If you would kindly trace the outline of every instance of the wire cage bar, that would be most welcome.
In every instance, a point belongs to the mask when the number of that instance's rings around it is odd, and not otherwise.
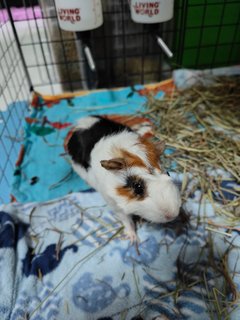
[[[179,67],[202,68],[210,68],[239,63],[240,39],[239,27],[240,15],[240,5],[238,0],[175,0],[175,19],[155,25],[147,25],[135,23],[130,19],[129,1],[125,0],[112,1],[108,0],[103,0],[104,25],[88,33],[89,40],[98,72],[94,87],[100,88],[133,85],[137,83],[146,83],[159,81],[171,76],[172,69]],[[85,72],[86,62],[82,52],[81,41],[78,34],[60,30],[56,14],[56,8],[54,0],[41,0],[37,1],[27,0],[18,0],[18,5],[23,11],[24,18],[13,23],[17,29],[19,40],[31,79],[35,88],[54,94],[63,91],[71,91],[88,87],[88,77],[93,76]],[[161,49],[156,40],[155,34],[160,35],[174,53],[174,57],[170,60]]]
[[[178,32],[175,38],[175,47],[177,51],[177,63],[179,67],[199,68],[201,69],[218,67],[239,64],[240,42],[240,4],[238,0],[218,0],[214,1],[199,0],[195,1],[191,0],[187,1],[183,0],[179,2],[179,10],[177,25]]]
[[[13,27],[13,21],[11,22],[7,13],[7,4],[5,1],[0,3],[0,202],[4,202],[7,198],[9,201],[9,196],[11,185],[11,179],[15,166],[15,161],[16,161],[23,136],[22,131],[23,121],[24,117],[27,113],[28,107],[28,103],[30,96],[29,92],[31,85],[31,81],[24,63],[23,57],[21,54],[20,46]]]
[[[131,21],[128,1],[108,1],[103,1],[104,22],[103,26],[95,30],[91,31],[89,40],[98,71],[98,80],[95,87],[101,88],[106,87],[124,86],[138,83],[155,82],[170,76],[171,65],[163,59],[163,53],[158,45],[154,36],[156,32],[161,33],[162,38],[171,46],[173,35],[173,23],[172,21],[164,25],[155,25],[155,30],[145,25],[137,24]],[[53,0],[40,0],[39,6],[34,5],[29,0],[28,7],[24,1],[25,17],[21,22],[17,21],[15,23],[26,63],[35,88],[41,87],[42,90],[51,88],[51,93],[57,93],[62,90],[65,91],[86,88],[86,76],[82,71],[86,62],[82,54],[81,44],[78,35],[71,32],[67,32],[60,29],[58,23],[56,15],[56,7]],[[25,27],[25,35],[21,36],[21,29]],[[32,76],[38,69],[38,77]]]

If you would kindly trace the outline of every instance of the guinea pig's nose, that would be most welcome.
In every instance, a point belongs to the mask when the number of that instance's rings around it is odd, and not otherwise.
[[[167,212],[164,216],[167,221],[171,221],[175,219],[176,217],[176,215],[174,214],[168,213]]]

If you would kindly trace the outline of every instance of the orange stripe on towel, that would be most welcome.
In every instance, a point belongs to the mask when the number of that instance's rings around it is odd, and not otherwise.
[[[16,202],[17,202],[17,200],[15,196],[11,194],[10,197],[10,201],[11,203]]]
[[[18,158],[15,165],[18,166],[20,166],[23,160],[25,152],[24,145],[21,145],[21,146]]]

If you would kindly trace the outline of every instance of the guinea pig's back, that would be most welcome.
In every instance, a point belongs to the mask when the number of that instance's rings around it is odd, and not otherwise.
[[[80,119],[75,127],[73,128],[72,133],[67,143],[67,150],[73,161],[83,167],[87,170],[90,165],[90,159],[91,153],[95,145],[102,139],[109,136],[125,131],[133,131],[128,127],[116,122],[100,116],[91,116],[89,117]]]

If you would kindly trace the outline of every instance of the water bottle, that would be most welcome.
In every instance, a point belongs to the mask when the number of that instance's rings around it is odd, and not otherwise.
[[[147,24],[154,23],[158,23],[167,21],[173,18],[173,14],[174,0],[160,0],[156,1],[150,0],[130,0],[130,3],[131,17],[134,22]]]
[[[59,24],[60,28],[67,31],[82,31],[91,30],[97,28],[102,25],[103,21],[102,7],[101,0],[55,0],[56,7]]]

